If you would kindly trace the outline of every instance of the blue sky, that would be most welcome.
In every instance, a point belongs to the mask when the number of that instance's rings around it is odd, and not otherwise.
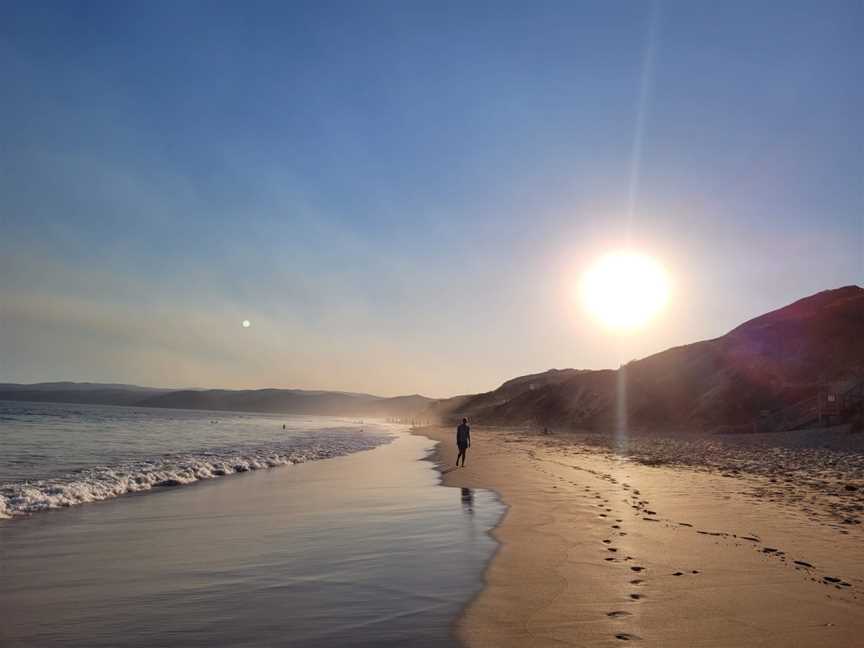
[[[327,388],[440,396],[489,389],[514,375],[555,367],[601,368],[676,345],[722,334],[744,320],[821,289],[864,282],[864,86],[864,6],[859,2],[594,2],[34,3],[5,3],[0,28],[0,188],[3,237],[0,241],[0,381],[83,379],[166,385]],[[661,258],[674,280],[673,297],[664,315],[638,334],[615,336],[591,323],[572,301],[579,274],[598,254],[629,245]]]

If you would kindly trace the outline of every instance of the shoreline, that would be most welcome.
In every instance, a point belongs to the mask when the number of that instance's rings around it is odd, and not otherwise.
[[[454,635],[464,646],[613,646],[629,640],[682,648],[692,646],[853,646],[864,631],[864,537],[860,525],[841,525],[811,511],[793,493],[784,500],[759,490],[770,478],[674,465],[645,465],[572,440],[490,428],[474,428],[466,468],[453,469],[456,451],[451,428],[424,427],[411,432],[440,442],[430,456],[445,486],[494,490],[507,510],[490,534],[499,545],[483,572],[484,587],[453,622]]]
[[[502,542],[496,535],[496,531],[504,522],[510,510],[510,506],[496,489],[492,488],[472,485],[465,486],[448,483],[447,477],[449,473],[456,470],[452,465],[448,468],[444,458],[445,437],[450,436],[437,426],[410,427],[408,433],[434,442],[433,446],[422,459],[432,465],[438,476],[438,486],[445,488],[460,489],[464,495],[465,490],[482,490],[490,493],[503,509],[499,516],[496,524],[487,529],[485,533],[494,544],[494,548],[486,560],[479,581],[479,588],[465,603],[461,611],[449,624],[449,630],[451,635],[461,647],[466,642],[459,637],[460,625],[467,609],[471,607],[488,586],[487,574],[490,567],[501,550]],[[452,451],[451,455],[455,458],[456,453]],[[442,433],[429,433],[434,430]]]

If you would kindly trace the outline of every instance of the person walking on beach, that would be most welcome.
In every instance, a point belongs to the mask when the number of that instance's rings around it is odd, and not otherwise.
[[[456,463],[458,467],[460,456],[462,461],[462,468],[465,464],[466,452],[470,445],[470,428],[467,423],[467,419],[463,418],[461,424],[457,427],[456,442],[457,440],[458,453]]]

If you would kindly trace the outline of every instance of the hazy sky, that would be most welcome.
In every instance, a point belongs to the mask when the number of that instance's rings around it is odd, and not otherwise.
[[[847,2],[456,2],[6,2],[0,12],[0,382],[72,379],[173,386],[298,387],[441,396],[490,389],[509,377],[553,367],[602,368],[679,344],[720,335],[744,320],[822,289],[864,281],[864,2]],[[661,258],[675,282],[665,314],[637,334],[613,336],[583,315],[574,296],[579,274],[598,254],[627,245]]]

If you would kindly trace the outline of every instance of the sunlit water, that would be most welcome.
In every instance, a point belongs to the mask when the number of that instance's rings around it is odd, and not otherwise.
[[[144,492],[0,521],[0,646],[323,646],[454,646],[449,628],[461,609],[481,587],[482,573],[496,546],[487,532],[496,524],[504,509],[493,493],[443,488],[431,463],[423,460],[434,444],[391,427],[355,426],[350,422],[310,418],[305,433],[296,419],[296,437],[323,435],[344,442],[357,436],[374,448],[327,459],[197,481],[187,487],[156,487]],[[163,436],[163,455],[197,454],[193,439],[211,438],[209,424],[223,431],[233,416],[221,414],[217,425],[210,413],[132,411],[104,415],[138,422],[153,415],[155,428],[175,426],[185,417],[192,429],[175,433],[184,439],[171,449],[171,434]],[[253,448],[273,448],[289,418],[237,414],[236,430],[247,430],[240,451],[227,431],[215,447],[248,456]],[[52,430],[32,435],[31,453],[58,457],[52,470],[43,470],[38,476],[49,481],[92,462],[87,457],[109,458],[94,447],[86,451],[67,441],[70,455],[55,447],[41,449],[35,439],[61,437],[63,426],[57,419]],[[147,444],[131,432],[128,440],[105,443],[122,463],[147,457]],[[83,439],[96,431],[67,412],[66,421],[86,429]],[[8,420],[2,422],[0,442],[7,443]],[[132,457],[119,447],[137,447],[143,454]],[[91,408],[59,406],[83,412]]]

